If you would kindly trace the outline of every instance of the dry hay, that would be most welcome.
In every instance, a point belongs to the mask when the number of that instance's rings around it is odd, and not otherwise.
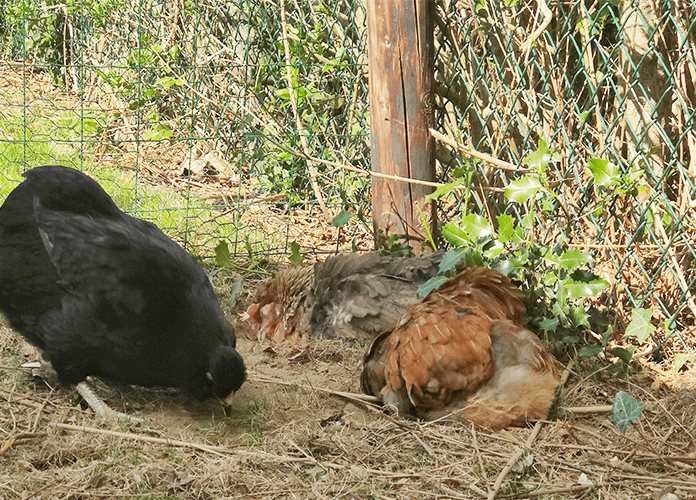
[[[72,388],[49,389],[44,382],[31,380],[22,371],[5,369],[0,391],[0,486],[4,498],[193,498],[197,499],[252,498],[272,499],[295,498],[485,498],[514,454],[523,451],[503,479],[497,498],[569,497],[589,494],[609,498],[662,498],[669,491],[684,499],[696,496],[696,384],[687,383],[686,375],[670,380],[647,369],[623,382],[607,378],[605,366],[591,373],[588,366],[570,375],[563,396],[565,406],[610,405],[617,391],[625,390],[647,405],[642,417],[623,436],[613,425],[609,413],[569,416],[537,424],[542,432],[526,446],[531,429],[512,429],[494,433],[460,424],[410,422],[386,415],[373,406],[333,395],[330,391],[358,392],[363,347],[334,341],[314,341],[305,349],[256,343],[240,325],[239,349],[246,361],[251,375],[231,409],[225,410],[216,402],[190,403],[169,391],[107,386],[97,381],[97,391],[115,408],[145,418],[145,424],[129,425],[102,421],[79,406]],[[0,331],[3,366],[37,358],[37,353],[6,327]]]

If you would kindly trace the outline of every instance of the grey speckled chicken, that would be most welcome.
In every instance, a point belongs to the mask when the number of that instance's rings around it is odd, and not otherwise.
[[[512,425],[522,425],[526,419],[546,418],[559,381],[553,358],[545,349],[536,335],[523,327],[525,312],[522,293],[505,275],[489,269],[471,268],[463,271],[410,308],[396,328],[377,337],[365,356],[362,378],[363,392],[380,398],[385,405],[402,416],[415,416],[430,420],[444,418],[473,422],[480,426],[499,429]]]
[[[254,302],[243,316],[260,338],[268,337],[278,342],[285,340],[298,341],[308,335],[312,337],[352,339],[370,341],[381,332],[393,329],[407,309],[417,301],[417,288],[436,274],[443,254],[439,252],[419,257],[398,257],[381,255],[377,253],[359,254],[339,254],[310,266],[281,270],[271,279],[260,285],[254,296]]]

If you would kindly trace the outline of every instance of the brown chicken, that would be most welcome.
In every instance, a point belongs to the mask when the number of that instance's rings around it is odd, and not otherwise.
[[[240,317],[247,320],[260,341],[269,338],[278,344],[286,340],[297,343],[307,336],[312,309],[308,301],[314,272],[314,266],[305,266],[284,269],[258,287],[254,295],[254,301]]]
[[[433,420],[442,418],[467,421],[497,430],[512,425],[521,425],[528,419],[544,418],[548,413],[559,379],[552,357],[534,334],[522,326],[525,314],[522,292],[506,277],[497,271],[481,268],[471,268],[463,271],[408,310],[394,331],[385,333],[376,338],[365,357],[362,378],[363,392],[380,398],[387,407],[401,415]]]
[[[407,309],[418,300],[416,295],[418,287],[436,274],[443,254],[439,252],[415,258],[384,256],[377,253],[359,254],[339,254],[310,266],[282,270],[256,290],[253,303],[241,317],[247,320],[260,339],[269,338],[281,343],[285,339],[296,342],[308,335],[312,337],[354,339],[370,341],[378,334],[386,330],[392,331]]]

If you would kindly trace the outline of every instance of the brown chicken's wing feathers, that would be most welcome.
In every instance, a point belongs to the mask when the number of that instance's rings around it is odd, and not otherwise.
[[[444,304],[426,302],[414,306],[407,315],[406,321],[392,333],[393,348],[386,348],[385,378],[388,384],[397,389],[403,382],[414,405],[444,406],[454,391],[472,391],[492,375],[494,364],[490,336],[480,333],[488,330],[490,321],[486,317],[467,314],[460,317],[457,310]]]
[[[438,289],[432,291],[429,295],[436,295],[440,297],[432,300],[455,304],[468,313],[484,315],[492,319],[508,319],[519,325],[525,324],[526,308],[524,302],[524,293],[506,276],[494,270],[483,268],[470,268],[461,272],[451,279]]]
[[[316,264],[311,299],[313,306],[310,329],[313,336],[325,338],[349,338],[370,340],[383,331],[392,330],[409,307],[417,301],[417,288],[437,273],[442,251],[415,258],[405,258],[381,255],[377,253],[363,254],[340,254],[328,258],[323,262]]]
[[[475,268],[466,270],[410,308],[395,330],[377,338],[366,355],[362,379],[363,389],[404,415],[413,414],[429,419],[448,417],[458,420],[468,420],[482,426],[498,429],[511,425],[521,425],[527,418],[540,418],[546,415],[559,380],[553,359],[546,351],[536,335],[522,327],[525,310],[522,292],[503,275],[492,270]]]

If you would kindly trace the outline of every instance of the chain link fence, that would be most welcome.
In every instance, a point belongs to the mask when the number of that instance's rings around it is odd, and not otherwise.
[[[12,0],[0,6],[0,89],[0,182],[13,186],[24,168],[56,162],[75,166],[99,178],[127,211],[155,221],[201,256],[211,256],[224,240],[232,253],[267,256],[286,252],[288,243],[296,240],[304,250],[370,249],[369,146],[365,8],[361,0],[238,0],[221,3],[177,0],[82,0],[74,2]],[[668,334],[694,326],[694,227],[696,24],[692,2],[605,1],[569,2],[439,0],[436,4],[436,129],[470,148],[520,167],[542,138],[559,156],[546,173],[559,203],[534,212],[536,237],[547,245],[561,244],[589,249],[596,259],[597,273],[612,283],[604,303],[620,312],[636,307],[651,307]],[[465,199],[470,210],[493,218],[503,212],[522,220],[526,212],[503,196],[502,189],[519,175],[438,144],[439,179],[446,182],[459,167],[476,169],[471,191],[452,209],[441,208],[441,219],[456,217]],[[618,167],[615,183],[598,184],[587,165],[595,157]],[[348,225],[336,229],[327,220],[344,209],[355,215]]]

